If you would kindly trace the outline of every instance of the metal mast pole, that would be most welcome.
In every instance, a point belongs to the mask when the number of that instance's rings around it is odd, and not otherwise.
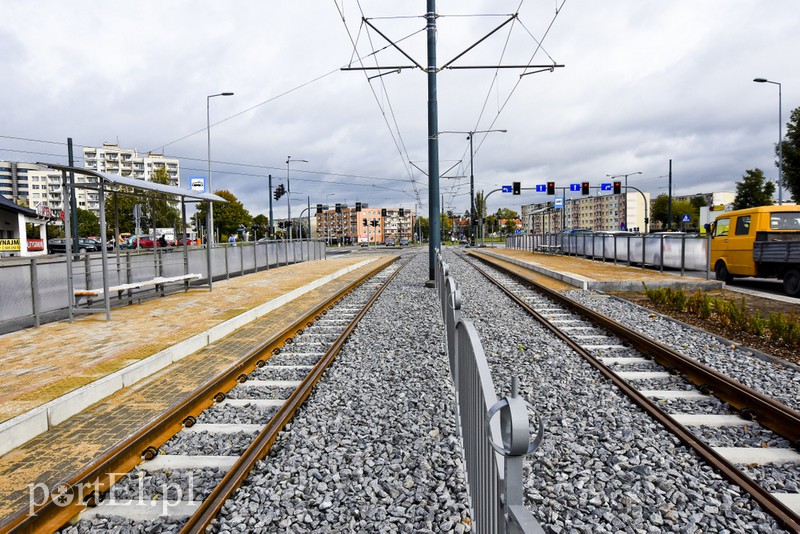
[[[428,144],[429,212],[430,239],[429,244],[429,275],[425,287],[435,287],[435,272],[436,252],[440,247],[440,230],[439,179],[438,127],[437,79],[436,58],[436,0],[427,0],[427,41],[428,63],[427,67],[428,83],[428,130],[429,140]]]
[[[268,175],[269,197],[269,234],[268,238],[272,238],[274,234],[274,225],[273,206],[272,202],[273,198],[272,177],[271,174]]]
[[[474,132],[469,134],[470,150],[470,229],[469,233],[470,237],[470,245],[475,246],[474,235],[475,204],[474,189],[474,178],[473,159],[474,161],[473,142]]]

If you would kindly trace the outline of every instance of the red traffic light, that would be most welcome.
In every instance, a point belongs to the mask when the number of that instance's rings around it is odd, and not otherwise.
[[[613,194],[621,194],[621,183],[620,181],[617,181],[613,182]]]
[[[550,195],[554,195],[555,193],[555,182],[547,182],[547,194]]]
[[[589,195],[590,193],[590,183],[588,182],[582,182],[581,187],[581,191],[583,195]]]

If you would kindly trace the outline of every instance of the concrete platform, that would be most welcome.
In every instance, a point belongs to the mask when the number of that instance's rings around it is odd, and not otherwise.
[[[0,392],[4,398],[0,414],[0,517],[27,503],[31,486],[40,483],[50,488],[195,390],[197,386],[220,373],[262,341],[377,265],[391,261],[395,255],[348,255],[272,269],[215,283],[213,293],[205,289],[181,293],[117,309],[111,322],[97,315],[83,316],[72,323],[61,322],[0,336]]]
[[[612,291],[642,291],[642,281],[650,288],[666,287],[681,288],[688,290],[699,290],[722,289],[723,282],[712,280],[705,280],[666,272],[662,273],[651,269],[644,269],[588,259],[511,249],[498,249],[470,248],[469,253],[475,255],[484,255],[492,258],[499,259],[526,270],[560,282],[562,286],[553,287],[551,282],[546,283],[555,289],[577,288],[587,290]]]

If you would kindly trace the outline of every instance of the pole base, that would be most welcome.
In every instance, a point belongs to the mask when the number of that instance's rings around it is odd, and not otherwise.
[[[428,280],[424,283],[424,287],[429,288],[435,288],[436,284],[435,280]]]

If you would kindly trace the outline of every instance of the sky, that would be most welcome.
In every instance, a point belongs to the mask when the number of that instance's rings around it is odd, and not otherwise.
[[[231,191],[253,215],[268,213],[268,174],[276,185],[290,179],[294,217],[306,205],[365,202],[374,207],[404,207],[428,212],[428,76],[422,69],[340,70],[344,67],[427,65],[424,0],[187,1],[0,0],[5,22],[0,29],[0,160],[67,163],[66,138],[71,137],[80,156],[82,147],[114,143],[143,152],[152,151],[181,159],[181,185],[188,188],[190,176],[206,176],[209,158],[206,107],[209,103],[212,188]],[[633,0],[472,0],[437,2],[437,65],[441,68],[492,31],[491,35],[451,64],[457,66],[564,65],[555,68],[443,69],[437,74],[438,132],[503,131],[473,135],[474,188],[487,193],[518,180],[525,189],[554,180],[558,188],[588,180],[594,187],[612,180],[607,175],[629,174],[628,183],[655,196],[667,192],[671,159],[674,195],[732,191],[747,169],[759,168],[777,182],[774,148],[779,135],[779,86],[752,82],[757,76],[782,83],[782,132],[792,110],[800,106],[799,32],[800,4],[795,0],[672,0],[668,2]],[[470,145],[466,133],[439,133],[442,209],[463,213],[469,206]],[[488,211],[548,200],[547,195],[525,190],[519,197],[498,192],[488,198]],[[286,196],[274,204],[275,217],[286,216]],[[234,96],[206,98],[225,91]]]

